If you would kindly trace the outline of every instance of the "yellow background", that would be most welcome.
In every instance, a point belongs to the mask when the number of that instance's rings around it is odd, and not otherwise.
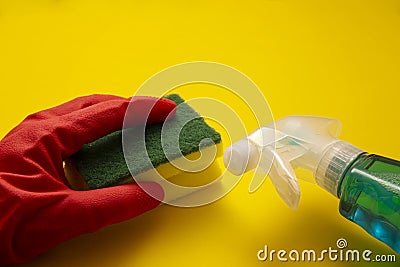
[[[171,65],[194,60],[214,61],[229,65],[241,71],[254,80],[263,91],[269,102],[276,119],[293,114],[306,114],[339,118],[343,123],[342,138],[368,151],[399,159],[400,144],[398,140],[400,65],[400,1],[295,1],[264,0],[230,1],[123,1],[50,0],[26,1],[0,1],[0,137],[4,135],[30,113],[56,105],[81,95],[96,93],[107,93],[129,96],[151,75]],[[228,196],[213,204],[198,208],[184,209],[164,205],[139,217],[68,241],[23,266],[276,266],[280,262],[258,262],[256,252],[266,244],[272,249],[323,249],[335,245],[337,238],[345,237],[351,249],[371,249],[376,254],[392,254],[391,250],[339,215],[338,200],[314,185],[301,182],[302,196],[299,210],[294,212],[285,206],[268,180],[255,194],[247,194],[248,180],[244,179]],[[325,266],[356,265],[324,261]],[[383,263],[376,266],[394,266],[398,264]]]

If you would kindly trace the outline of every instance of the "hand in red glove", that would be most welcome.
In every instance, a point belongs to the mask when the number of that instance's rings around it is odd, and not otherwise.
[[[131,184],[89,191],[75,191],[66,186],[63,168],[63,160],[78,151],[84,144],[95,140],[107,134],[122,128],[123,119],[130,99],[107,95],[92,95],[94,96],[81,97],[56,107],[30,115],[0,141],[0,266],[26,261],[70,238],[85,233],[96,231],[105,226],[132,218],[157,206],[159,202],[149,196],[136,184]],[[147,114],[151,110],[147,123],[161,123],[175,107],[175,103],[169,100],[146,97],[135,97],[132,101],[135,112],[129,124],[136,125],[146,123]],[[156,187],[163,194],[161,187],[153,182],[146,185]]]

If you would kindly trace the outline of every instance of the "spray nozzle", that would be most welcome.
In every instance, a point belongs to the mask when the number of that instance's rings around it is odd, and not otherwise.
[[[300,189],[294,169],[301,167],[314,173],[315,181],[331,193],[336,194],[338,177],[326,175],[332,161],[337,159],[347,162],[362,151],[347,143],[337,139],[341,129],[340,121],[328,118],[307,116],[289,116],[258,129],[226,149],[224,157],[224,163],[228,170],[236,175],[240,175],[251,170],[264,173],[269,175],[274,186],[281,198],[293,209],[297,209],[300,197]],[[255,176],[250,184],[249,191],[253,192],[257,190],[266,177],[260,179]],[[345,154],[344,160],[339,156],[342,150],[349,151],[349,155]],[[321,161],[325,163],[320,166]]]

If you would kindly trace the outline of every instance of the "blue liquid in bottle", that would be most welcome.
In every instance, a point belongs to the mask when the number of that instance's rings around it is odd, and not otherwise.
[[[398,253],[400,253],[400,162],[376,155],[366,154],[362,154],[354,161],[342,177],[338,192],[340,199],[339,211],[343,216],[359,225],[373,236],[387,244]]]

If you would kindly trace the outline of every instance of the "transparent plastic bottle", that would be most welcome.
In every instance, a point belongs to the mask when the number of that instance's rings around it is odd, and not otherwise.
[[[369,154],[347,142],[338,139],[341,124],[337,120],[319,117],[301,116],[289,116],[257,130],[226,149],[224,157],[224,163],[228,170],[234,174],[239,175],[254,169],[259,173],[268,174],[278,193],[288,206],[296,210],[300,199],[300,189],[294,169],[300,167],[313,173],[313,182],[340,199],[339,210],[344,217],[364,228],[371,235],[387,244],[400,254],[400,162],[377,155]],[[255,175],[249,187],[249,192],[254,192],[261,184],[265,178]]]

